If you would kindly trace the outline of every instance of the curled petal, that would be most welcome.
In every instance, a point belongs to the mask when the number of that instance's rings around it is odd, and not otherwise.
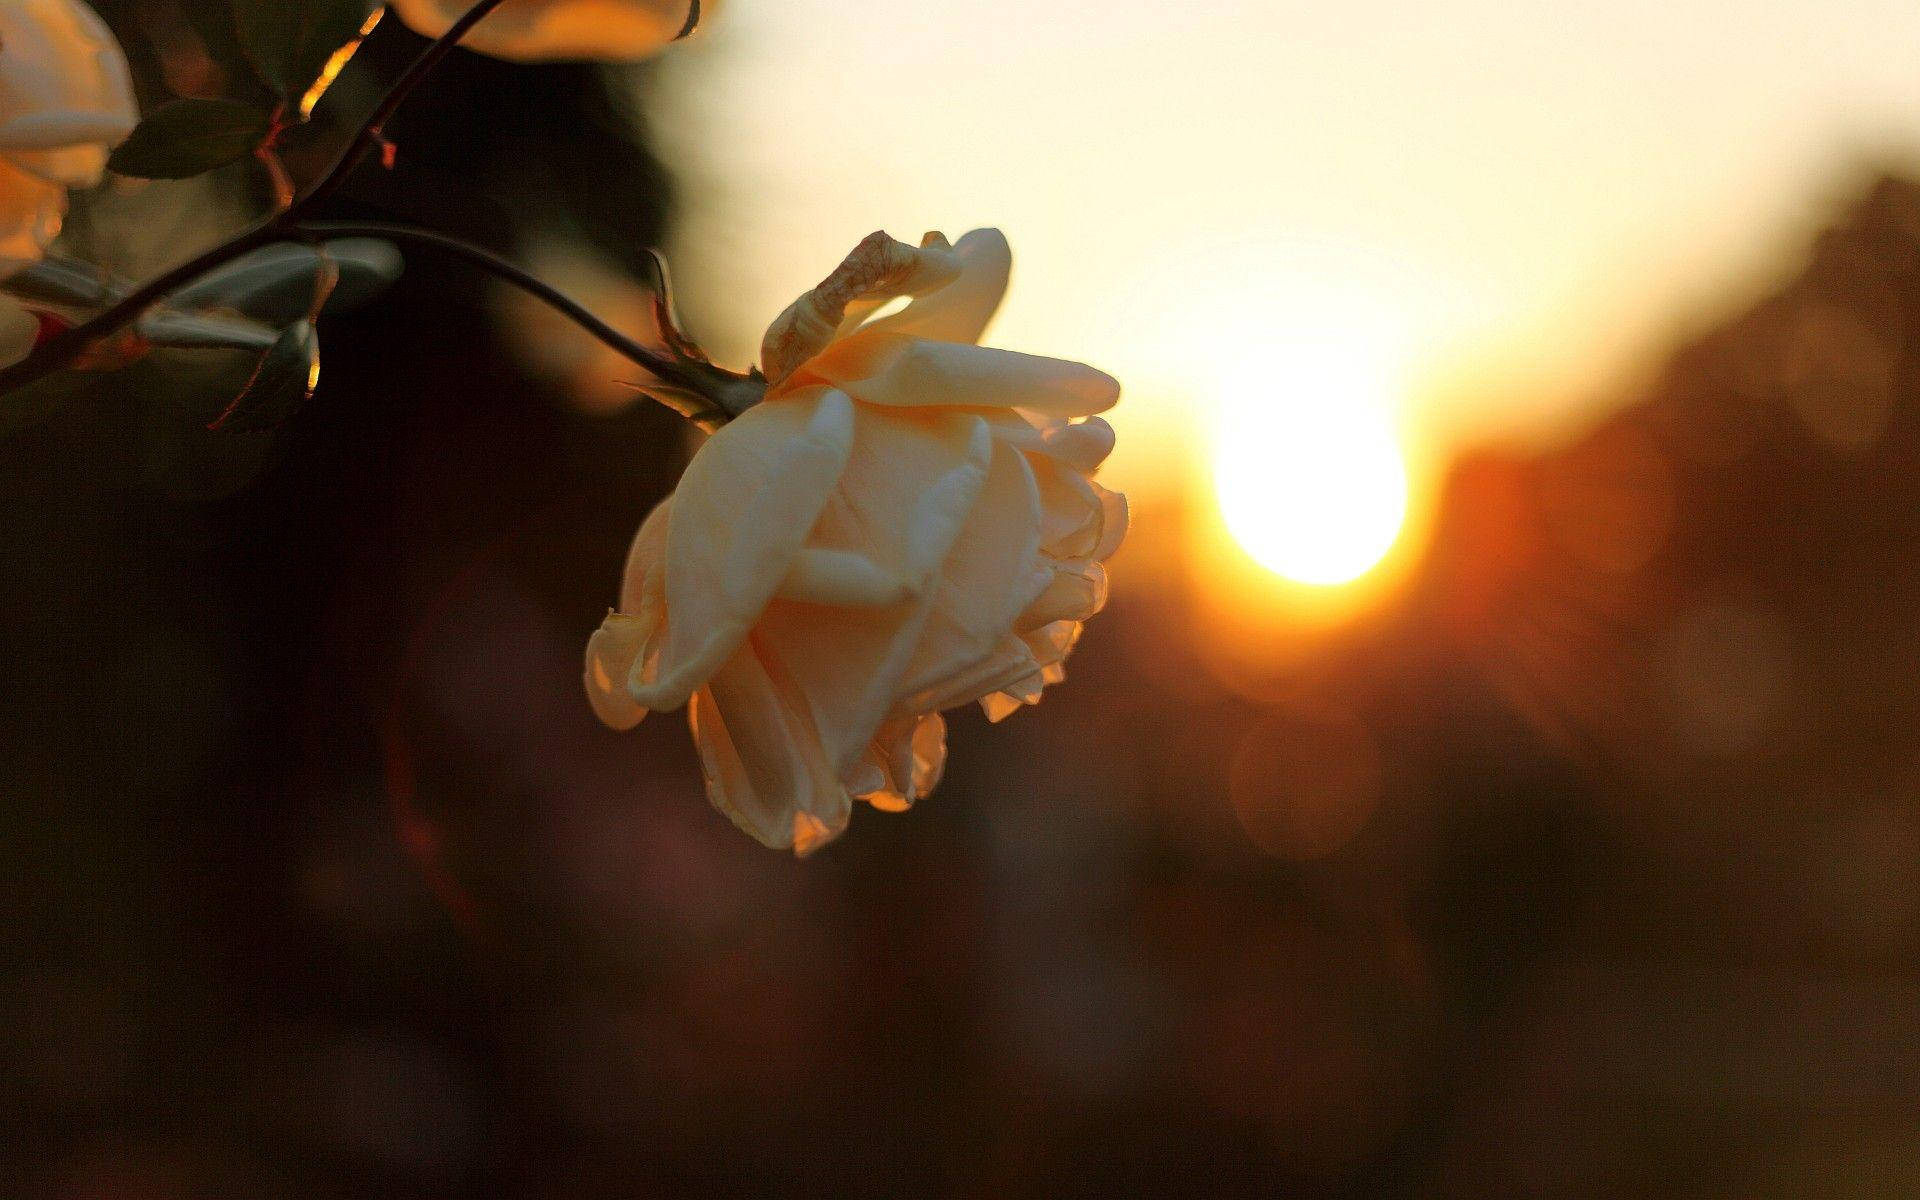
[[[978,503],[940,570],[926,627],[899,689],[902,696],[941,690],[943,681],[968,673],[974,664],[990,655],[1019,617],[1048,586],[1053,571],[1040,557],[1040,500],[1025,456],[1002,441],[992,443],[992,462]]]
[[[889,606],[833,607],[779,600],[767,607],[754,636],[786,660],[807,699],[829,761],[844,771],[853,771],[891,708],[901,680],[936,608],[931,573],[956,553],[955,545],[982,505],[992,446],[982,422],[966,413],[903,414],[861,408],[859,434],[847,473],[811,536],[814,547],[861,547],[860,553],[893,576],[923,581],[908,598]]]
[[[856,797],[883,811],[904,811],[936,786],[945,766],[945,721],[936,713],[916,717],[910,716],[887,721],[877,732],[861,765],[860,775],[867,785],[853,790]]]
[[[1090,488],[1101,507],[1101,533],[1092,554],[1093,559],[1104,561],[1118,552],[1130,525],[1129,508],[1124,494],[1108,490],[1097,484],[1091,484]]]
[[[1037,704],[1046,685],[1045,671],[1035,671],[1001,690],[981,698],[980,702],[982,710],[990,722],[997,723],[1004,720],[1022,707]]]
[[[854,406],[842,393],[822,389],[763,402],[718,430],[699,451],[684,474],[667,524],[666,599],[673,618],[655,682],[634,688],[635,701],[652,710],[677,708],[733,653],[787,576],[845,467],[853,440]]]
[[[944,719],[936,712],[923,717],[916,723],[910,746],[912,757],[907,781],[912,789],[910,795],[915,798],[927,795],[937,786],[944,773],[946,758],[946,728]]]
[[[1057,560],[1092,561],[1104,538],[1107,510],[1093,484],[1078,473],[1042,459],[1034,462],[1035,474],[1043,508],[1042,549]]]
[[[933,683],[917,692],[909,692],[894,706],[893,715],[902,716],[916,713],[941,711],[973,702],[984,696],[1015,684],[1040,668],[1028,646],[1020,638],[1008,636],[1001,639],[989,654],[963,666],[954,674]]]
[[[630,547],[624,570],[620,603],[623,612],[639,614],[651,606],[665,604],[665,570],[668,526],[674,498],[669,495],[651,511],[640,527]]]
[[[961,266],[957,279],[915,299],[899,312],[867,323],[863,329],[958,343],[973,343],[979,341],[1002,300],[1008,284],[1012,254],[1004,236],[997,228],[971,230],[953,245],[952,253]],[[854,332],[842,325],[842,335]]]
[[[989,721],[996,724],[1004,720],[1022,707],[1022,702],[1004,693],[997,692],[981,698],[980,703],[983,712]]]
[[[584,680],[590,703],[601,722],[619,731],[640,723],[648,710],[629,691],[632,681],[648,681],[657,662],[666,622],[666,609],[664,589],[666,532],[672,504],[671,496],[656,506],[641,526],[629,550],[621,593],[621,611],[611,611],[590,640],[586,652]]]
[[[1021,640],[1034,660],[1043,668],[1059,664],[1069,655],[1080,638],[1083,627],[1079,621],[1059,620],[1022,635]]]
[[[844,830],[850,814],[851,799],[823,753],[808,709],[783,662],[749,640],[715,672],[693,701],[690,716],[710,800],[740,828],[770,848],[792,848],[801,856],[814,851]]]
[[[771,385],[777,388],[802,364],[817,354],[838,336],[852,306],[856,308],[853,321],[888,299],[900,296],[920,296],[942,288],[959,276],[962,264],[941,236],[929,235],[925,245],[916,249],[878,230],[867,236],[827,278],[797,299],[772,322],[762,342],[762,367]]]
[[[1083,622],[1104,609],[1108,593],[1107,571],[1097,562],[1090,562],[1078,567],[1066,566],[1056,571],[1049,585],[1020,616],[1014,627],[1016,632],[1025,633],[1059,621]]]
[[[647,710],[634,700],[627,687],[627,679],[645,653],[657,627],[657,622],[618,612],[609,612],[602,625],[590,638],[586,652],[584,680],[590,703],[597,717],[611,729],[629,730],[645,717]]]
[[[1059,416],[1082,416],[1104,411],[1118,401],[1119,388],[1115,379],[1085,364],[1003,350],[927,339],[877,330],[865,330],[835,342],[803,364],[794,379],[827,383],[866,403],[899,407],[1022,408]]]
[[[1042,432],[1042,444],[1049,455],[1085,475],[1092,475],[1111,453],[1115,444],[1115,434],[1111,424],[1096,416],[1077,423],[1055,425]]]

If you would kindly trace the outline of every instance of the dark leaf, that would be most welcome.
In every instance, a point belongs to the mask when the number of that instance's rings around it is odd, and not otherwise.
[[[277,344],[278,337],[273,326],[243,317],[209,313],[192,313],[160,308],[148,313],[137,321],[134,328],[141,338],[155,346],[177,349],[229,349],[267,351]]]
[[[265,90],[239,42],[232,0],[180,0],[180,8],[208,56],[225,76],[224,94],[233,95],[242,91],[265,95]]]
[[[328,70],[337,71],[356,46],[377,5],[367,0],[233,0],[239,39],[262,77],[282,98],[298,106],[302,117],[307,114],[330,78]]]
[[[728,415],[710,400],[695,391],[651,380],[643,383],[625,383],[630,387],[653,400],[697,423],[724,423]]]
[[[178,309],[233,309],[277,328],[301,319],[313,305],[313,283],[321,266],[321,254],[309,246],[279,242],[239,256],[179,289],[168,302]],[[323,313],[334,313],[372,299],[400,276],[402,263],[394,244],[370,238],[339,238],[323,244],[323,249],[340,271],[340,280],[324,306]]]
[[[50,255],[45,258],[20,269],[0,284],[0,289],[13,296],[34,303],[103,309],[118,296],[118,288],[100,268],[76,260]]]
[[[317,333],[312,321],[301,321],[285,329],[271,350],[264,354],[242,393],[207,428],[224,433],[270,430],[282,424],[310,398],[319,376],[320,359]]]
[[[73,371],[61,371],[47,376],[0,396],[0,439],[42,423],[53,417],[82,395],[100,388],[102,379],[99,375]]]
[[[251,106],[227,100],[193,98],[176,101],[152,112],[112,154],[108,166],[121,174],[151,178],[188,178],[247,156],[267,138],[271,128],[270,115]]]

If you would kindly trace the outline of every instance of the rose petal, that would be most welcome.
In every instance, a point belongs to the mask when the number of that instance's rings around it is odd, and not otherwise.
[[[602,625],[591,637],[586,648],[584,682],[590,703],[597,717],[611,729],[624,730],[634,727],[646,716],[647,710],[635,701],[627,688],[627,679],[654,634],[657,621],[610,611]]]
[[[861,766],[862,777],[874,783],[853,793],[880,811],[903,812],[934,789],[943,773],[946,753],[944,720],[937,714],[891,719],[879,728]]]
[[[916,581],[913,595],[893,606],[837,608],[779,600],[768,606],[754,633],[788,662],[808,699],[830,761],[846,771],[856,765],[889,708],[936,605],[933,572],[954,555],[956,540],[975,523],[989,474],[992,444],[982,421],[965,413],[923,414],[861,407],[855,446],[842,482],[811,535],[812,549],[860,547],[864,556],[894,576]]]
[[[635,690],[635,701],[654,710],[677,708],[735,651],[785,579],[846,464],[853,440],[854,405],[841,393],[822,388],[760,403],[716,432],[696,454],[682,478],[667,525],[666,596],[673,619],[655,683]]]
[[[979,703],[984,714],[991,723],[999,723],[1023,707],[1022,701],[1002,692],[996,692],[980,699]]]
[[[1011,264],[1011,250],[1000,230],[988,228],[972,230],[953,245],[953,253],[960,263],[960,275],[944,287],[915,299],[899,312],[868,323],[863,329],[959,343],[975,343],[980,339],[1001,302],[1007,287]]]
[[[827,383],[864,402],[898,407],[1021,408],[1062,416],[1082,416],[1104,411],[1117,402],[1120,387],[1112,377],[1081,363],[959,343],[936,341],[877,330],[865,330],[835,342],[803,364],[793,375],[795,381]]]
[[[1103,538],[1106,510],[1094,485],[1078,472],[1063,466],[1045,456],[1028,456],[1034,472],[1043,510],[1041,546],[1045,553],[1058,560],[1091,561]]]
[[[629,549],[623,580],[620,611],[610,611],[600,629],[592,636],[587,647],[584,680],[587,694],[597,716],[612,729],[625,730],[639,723],[648,712],[629,692],[630,681],[646,682],[650,665],[655,667],[667,620],[664,590],[666,533],[672,504],[671,495],[655,507],[641,525]]]
[[[901,296],[919,296],[941,289],[959,276],[962,265],[942,236],[931,233],[917,249],[878,230],[864,238],[826,279],[795,300],[770,324],[761,344],[761,362],[773,395],[778,393],[794,371],[888,300]]]
[[[863,326],[875,311],[904,296],[917,297],[945,286],[959,275],[962,263],[953,253],[954,248],[942,232],[930,231],[924,234],[917,250],[932,252],[939,257],[938,277],[924,280],[922,286],[906,292],[884,291],[866,293],[846,303],[843,316],[834,333],[834,337],[847,336]]]
[[[669,495],[654,507],[643,521],[630,546],[624,569],[620,601],[621,611],[638,614],[650,604],[664,604],[667,536],[674,497]]]
[[[1111,425],[1102,418],[1095,416],[1076,423],[1056,425],[1042,432],[1042,441],[1047,453],[1059,461],[1086,475],[1092,475],[1111,453],[1115,445],[1115,433]]]
[[[1015,632],[1024,634],[1057,621],[1084,621],[1099,612],[1105,605],[1108,592],[1108,579],[1105,569],[1096,561],[1079,567],[1065,566],[1056,571],[1049,585],[1020,615],[1013,627]]]
[[[1060,620],[1021,635],[1021,640],[1035,661],[1043,667],[1053,666],[1063,661],[1071,652],[1082,634],[1083,626],[1080,622],[1069,620]]]
[[[881,607],[896,604],[913,596],[919,584],[886,569],[866,555],[850,551],[808,548],[802,550],[780,585],[777,595],[782,599],[819,605],[862,608]]]
[[[960,672],[918,692],[907,693],[895,705],[891,714],[895,717],[942,711],[975,701],[986,695],[1000,690],[1033,673],[1039,666],[1025,643],[1017,637],[1007,636],[987,656],[964,667]]]
[[[771,848],[792,848],[803,856],[845,830],[852,802],[824,755],[805,703],[784,664],[752,638],[719,668],[693,700],[690,717],[711,801],[741,829]]]
[[[1022,612],[1047,588],[1053,571],[1039,556],[1040,522],[1039,496],[1025,456],[1005,442],[994,441],[990,469],[975,508],[940,571],[924,632],[899,689],[903,696],[942,690],[944,681],[969,673],[975,664],[991,655]]]
[[[1102,516],[1101,534],[1092,554],[1093,558],[1103,561],[1113,556],[1119,550],[1130,524],[1130,511],[1124,494],[1110,491],[1097,484],[1089,484],[1090,488],[1101,506]]]

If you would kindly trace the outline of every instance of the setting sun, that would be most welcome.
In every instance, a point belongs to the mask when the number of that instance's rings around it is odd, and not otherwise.
[[[1406,470],[1399,449],[1384,419],[1365,412],[1318,408],[1309,400],[1245,406],[1241,425],[1249,435],[1221,446],[1215,465],[1215,490],[1228,531],[1245,551],[1267,569],[1296,582],[1323,585],[1343,584],[1365,574],[1386,555],[1398,536],[1406,514],[1408,491]]]
[[[1246,554],[1275,574],[1306,585],[1338,585],[1363,576],[1389,553],[1406,519],[1409,489],[1406,465],[1388,413],[1393,400],[1392,381],[1379,355],[1362,340],[1322,336],[1273,347],[1268,366],[1256,378],[1238,380],[1220,402],[1220,426],[1213,457],[1214,491],[1226,529]]]

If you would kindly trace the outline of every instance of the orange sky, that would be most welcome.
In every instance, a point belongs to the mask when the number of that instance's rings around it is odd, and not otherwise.
[[[1376,405],[1421,467],[1467,437],[1561,424],[1689,323],[1762,282],[1864,160],[1920,164],[1920,7],[1911,0],[1739,3],[1728,0],[1414,4],[1041,2],[847,3],[842,0],[733,0],[702,37],[664,57],[652,115],[691,197],[676,248],[684,308],[717,353],[747,361],[767,320],[873,227],[912,239],[925,229],[1001,225],[1017,252],[1014,288],[990,341],[1095,363],[1124,381],[1114,483],[1144,493],[1189,483],[1250,406]],[[1340,377],[1345,361],[1368,385]]]

